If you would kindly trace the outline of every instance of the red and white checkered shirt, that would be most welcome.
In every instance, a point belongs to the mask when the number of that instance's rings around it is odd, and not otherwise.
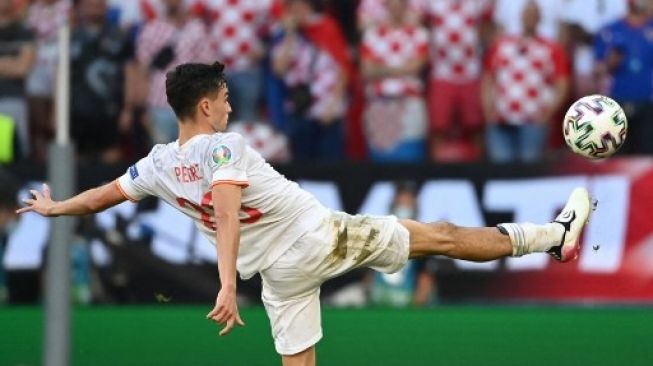
[[[367,27],[381,24],[387,22],[389,16],[385,4],[385,0],[361,0],[357,10],[357,14],[358,24]],[[417,16],[424,8],[428,0],[409,0],[409,9],[411,13],[409,16]]]
[[[270,23],[269,15],[273,0],[206,0],[206,5],[212,19],[210,30],[211,44],[213,51],[213,56],[225,64],[228,70],[237,71],[251,69],[258,60],[254,55],[263,53],[263,44],[260,37],[260,31]]]
[[[529,122],[540,122],[540,114],[543,109],[550,106],[555,96],[554,84],[558,80],[569,76],[569,64],[563,49],[558,43],[541,38],[528,38],[509,36],[505,36],[496,41],[489,51],[485,63],[485,70],[494,77],[496,88],[496,105],[499,122],[504,122],[510,124],[521,124]]]
[[[290,51],[292,55],[292,60],[289,68],[283,77],[284,82],[290,87],[297,86],[301,84],[308,84],[310,89],[311,94],[314,100],[309,112],[310,117],[315,118],[319,118],[325,114],[334,102],[335,107],[335,114],[338,116],[344,116],[345,110],[345,100],[343,95],[338,95],[336,89],[338,80],[342,70],[339,65],[328,52],[319,49],[309,42],[298,36],[297,41],[293,43]],[[272,57],[277,58],[283,45],[280,41],[272,50]]]
[[[392,27],[384,25],[370,28],[364,32],[361,51],[361,58],[376,64],[391,67],[399,67],[414,59],[427,56],[428,52],[428,33],[425,28],[407,25],[399,27]],[[390,77],[369,82],[367,86],[367,94],[371,96],[384,96],[388,97],[414,95],[421,95],[425,87],[419,75],[399,77]]]
[[[425,12],[428,16],[431,25],[432,77],[436,79],[457,83],[463,83],[475,80],[480,77],[481,67],[479,24],[485,18],[489,19],[492,8],[492,0],[433,0],[428,2]]]
[[[169,45],[173,45],[175,57],[166,70],[151,70],[148,103],[152,106],[167,106],[167,100],[165,89],[165,73],[181,63],[192,62],[211,62],[211,56],[205,25],[197,19],[190,19],[180,28],[164,19],[157,19],[146,24],[138,37],[136,45],[136,53],[138,61],[145,66],[149,66],[160,50]]]

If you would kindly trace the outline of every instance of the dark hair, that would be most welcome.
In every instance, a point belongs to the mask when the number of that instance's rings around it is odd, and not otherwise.
[[[224,71],[224,65],[217,61],[212,64],[192,63],[188,63],[179,65],[166,74],[166,93],[168,102],[179,119],[186,118],[192,118],[195,113],[195,108],[200,99],[207,96],[218,93],[221,88],[226,86]]]

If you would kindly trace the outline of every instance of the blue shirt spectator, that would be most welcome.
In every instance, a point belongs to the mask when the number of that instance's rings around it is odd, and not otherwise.
[[[621,61],[612,70],[612,80],[610,95],[618,101],[644,101],[653,100],[653,19],[649,19],[640,24],[635,24],[624,18],[604,28],[597,36],[595,42],[595,56],[598,61],[608,62],[608,58],[616,58]]]

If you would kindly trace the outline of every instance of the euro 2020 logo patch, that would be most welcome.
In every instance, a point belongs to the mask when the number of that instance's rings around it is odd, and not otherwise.
[[[213,161],[218,165],[216,166],[221,166],[227,163],[231,160],[232,155],[230,150],[227,146],[223,145],[218,145],[220,146],[215,147],[212,152],[212,157]]]

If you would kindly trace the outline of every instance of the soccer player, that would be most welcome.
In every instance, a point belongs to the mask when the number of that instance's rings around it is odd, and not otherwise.
[[[326,280],[362,266],[390,273],[397,271],[405,265],[408,258],[435,255],[474,261],[487,261],[509,256],[517,256],[546,251],[562,262],[574,259],[579,252],[579,237],[592,209],[588,191],[580,187],[573,191],[561,214],[551,223],[540,225],[529,223],[506,223],[494,228],[466,228],[443,222],[425,223],[388,216],[351,215],[326,209],[310,194],[278,173],[236,133],[224,133],[231,111],[222,63],[210,64],[181,64],[167,74],[166,87],[167,99],[179,119],[179,139],[165,145],[156,145],[148,155],[129,168],[125,174],[111,183],[88,190],[64,201],[54,201],[46,184],[41,192],[34,190],[18,213],[33,211],[45,216],[80,215],[95,213],[128,200],[137,201],[149,195],[157,196],[195,220],[197,227],[216,245],[221,286],[214,307],[206,317],[224,325],[220,335],[227,335],[235,325],[243,326],[236,300],[236,272],[245,280],[259,272],[263,282],[262,299],[270,321],[276,349],[285,365],[315,365],[315,344],[322,338],[319,297],[320,285]]]

